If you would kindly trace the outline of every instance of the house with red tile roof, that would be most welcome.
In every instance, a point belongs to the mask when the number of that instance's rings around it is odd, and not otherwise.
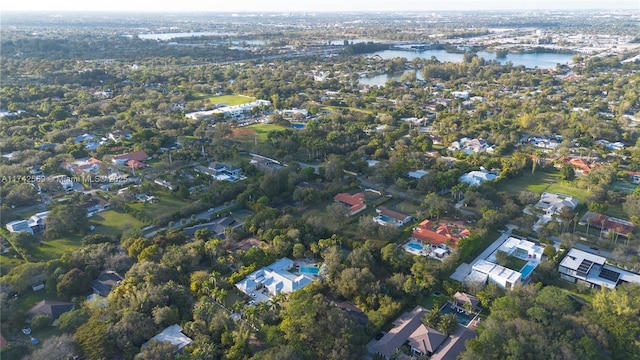
[[[455,248],[460,239],[471,235],[470,231],[460,224],[452,223],[444,223],[439,225],[428,219],[424,219],[413,231],[412,238],[423,243],[428,243],[433,246],[446,245]]]
[[[349,208],[349,215],[354,215],[366,209],[367,205],[365,204],[364,193],[360,192],[352,195],[347,193],[340,193],[334,196],[334,201],[340,203]]]
[[[117,165],[122,165],[120,166],[126,165],[129,161],[133,160],[138,162],[142,162],[150,158],[145,151],[136,151],[134,152],[117,155],[112,158],[112,162]]]

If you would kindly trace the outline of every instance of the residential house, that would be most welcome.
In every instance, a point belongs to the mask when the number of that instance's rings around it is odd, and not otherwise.
[[[456,141],[452,142],[448,149],[451,151],[461,151],[468,155],[484,152],[489,153],[493,153],[495,149],[495,145],[491,145],[484,140],[478,138],[474,139],[466,138],[466,137]]]
[[[429,243],[433,246],[438,246],[445,245],[454,248],[460,239],[467,237],[471,235],[470,231],[460,224],[456,223],[443,223],[439,225],[428,219],[425,219],[414,228],[412,234],[412,239],[425,243]]]
[[[626,237],[634,231],[634,224],[628,221],[614,217],[610,217],[606,215],[587,211],[580,220],[579,224],[586,226],[587,225],[592,228],[596,228],[607,234],[612,232],[617,235],[621,235]]]
[[[415,179],[420,179],[425,176],[429,174],[429,171],[427,170],[418,170],[414,171],[411,171],[407,174],[410,178]]]
[[[123,166],[125,165],[130,166],[130,161],[132,165],[143,164],[144,167],[143,161],[148,160],[150,157],[145,153],[147,152],[140,150],[142,151],[137,151],[123,154],[114,156],[112,159],[113,164]]]
[[[93,280],[92,287],[94,293],[103,297],[107,297],[113,288],[123,280],[123,279],[117,272],[113,271],[102,271],[97,279]]]
[[[131,132],[127,130],[123,130],[117,129],[119,130],[114,130],[108,133],[107,135],[109,139],[116,142],[124,140],[130,140],[132,136],[131,137]]]
[[[472,171],[461,176],[460,181],[468,184],[471,186],[480,186],[483,182],[496,180],[497,176],[496,173],[488,171],[482,167],[479,171]]]
[[[23,232],[27,232],[31,234],[35,234],[29,225],[29,221],[27,220],[15,220],[17,221],[13,221],[6,224],[6,228],[9,232],[14,233]]]
[[[412,355],[416,357],[425,356],[433,356],[448,337],[442,333],[423,324],[422,319],[429,310],[421,306],[416,306],[412,311],[404,314],[393,322],[393,328],[387,333],[373,346],[373,351],[387,359],[391,359],[397,349],[406,344],[409,346]]]
[[[549,221],[553,215],[557,215],[561,213],[562,209],[567,209],[572,210],[576,208],[579,201],[568,195],[555,193],[556,194],[544,192],[541,196],[541,199],[534,206],[544,212],[544,217],[548,217]]]
[[[472,295],[462,292],[456,292],[453,297],[453,305],[457,307],[464,308],[468,308],[475,312],[477,311],[480,302],[478,298]]]
[[[568,164],[574,168],[577,172],[579,174],[586,174],[590,172],[593,166],[593,164],[588,164],[584,159],[578,158],[573,158],[568,161]]]
[[[255,155],[250,162],[250,164],[262,171],[266,172],[271,174],[282,168],[281,164],[278,161],[261,156]]]
[[[613,142],[613,143],[603,139],[595,141],[595,143],[604,146],[606,149],[615,151],[619,150],[623,150],[625,146],[624,143],[617,141],[619,142]]]
[[[65,302],[48,300],[42,300],[30,309],[27,313],[27,318],[30,322],[35,316],[40,315],[45,315],[50,317],[54,321],[58,319],[60,315],[66,312],[73,310],[74,304],[69,302]]]
[[[294,109],[283,110],[282,109],[281,114],[284,119],[290,120],[294,120],[298,121],[305,120],[308,116],[309,115],[308,110],[304,109],[298,109],[294,108]]]
[[[31,234],[37,234],[45,230],[46,225],[45,220],[50,212],[49,210],[44,212],[36,213],[27,220],[18,220],[7,223],[6,227],[9,232],[27,232]]]
[[[77,175],[97,172],[102,162],[99,160],[92,157],[87,159],[79,159],[71,163],[64,161],[61,166],[72,173]]]
[[[207,174],[220,181],[226,181],[235,182],[240,181],[246,179],[246,177],[242,176],[242,169],[236,166],[218,162],[211,162],[208,167],[201,166],[197,166],[195,169],[196,171]]]
[[[478,260],[472,267],[471,273],[466,277],[464,282],[468,284],[471,283],[485,283],[489,281],[504,289],[513,289],[517,284],[522,283],[522,274],[519,272],[486,260]]]
[[[154,180],[155,185],[156,184],[166,188],[172,191],[176,190],[176,186],[175,188],[171,183],[166,180],[161,179],[158,179]]]
[[[347,193],[340,193],[334,196],[334,201],[335,201],[349,208],[349,215],[354,215],[366,209],[367,205],[365,204],[365,200],[364,193],[360,192],[352,195]]]
[[[142,347],[147,346],[152,341],[168,342],[177,348],[174,352],[178,352],[188,345],[194,341],[182,332],[182,329],[177,323],[166,328],[161,332],[150,339],[147,342],[143,343]]]
[[[374,221],[383,226],[392,225],[399,227],[403,226],[413,219],[410,215],[405,214],[401,212],[389,209],[383,206],[379,206],[376,210],[378,216],[374,217]]]
[[[204,229],[208,230],[210,234],[214,234],[219,237],[224,237],[224,230],[231,226],[235,223],[235,219],[232,217],[221,217],[206,223],[196,225],[189,227],[185,227],[183,230],[186,235],[193,236],[198,230],[202,230]]]
[[[252,273],[235,285],[239,290],[259,301],[265,301],[274,296],[280,293],[289,293],[301,289],[311,283],[315,279],[309,274],[301,274],[297,275],[288,271],[294,267],[294,261],[287,258],[282,258],[277,261]],[[263,288],[267,290],[268,295],[261,291]]]
[[[572,248],[561,261],[558,268],[560,274],[560,278],[575,284],[585,285],[589,287],[598,288],[604,287],[610,289],[615,288],[618,284],[627,283],[632,283],[640,285],[640,275],[607,264],[604,257],[574,248]]]
[[[630,181],[634,184],[640,184],[640,172],[638,172],[626,171],[626,172],[629,176]]]
[[[74,186],[73,181],[69,176],[65,175],[57,175],[50,177],[51,181],[58,182],[62,185],[63,190],[73,189]]]
[[[110,209],[110,204],[107,199],[103,198],[104,197],[94,195],[88,200],[79,205],[87,210],[87,216],[91,216],[95,213]]]

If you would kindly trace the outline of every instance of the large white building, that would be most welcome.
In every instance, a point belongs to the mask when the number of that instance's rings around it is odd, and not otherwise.
[[[193,112],[185,114],[185,117],[195,120],[206,119],[221,113],[224,117],[234,119],[240,119],[245,117],[253,108],[262,106],[267,107],[271,107],[271,102],[266,100],[258,100],[245,104],[236,105],[230,106],[225,106],[210,110]]]
[[[502,288],[507,289],[513,289],[515,285],[522,282],[522,274],[519,272],[502,266],[486,260],[479,260],[473,265],[471,274],[467,277],[467,281],[472,282],[486,282],[487,280],[496,284]]]
[[[27,232],[31,234],[36,234],[45,230],[45,220],[51,211],[46,211],[44,212],[37,213],[26,220],[18,220],[7,223],[6,227],[9,232]]]
[[[290,293],[304,287],[313,281],[313,278],[305,274],[296,275],[288,271],[294,266],[293,260],[286,258],[282,258],[277,261],[250,274],[246,278],[235,284],[237,288],[246,294],[256,298],[257,302],[265,300],[280,293]],[[268,290],[268,295],[261,291],[262,287]]]
[[[471,186],[478,186],[487,181],[491,181],[496,180],[497,176],[494,172],[490,172],[483,168],[479,171],[472,171],[461,176],[460,181],[466,183]]]

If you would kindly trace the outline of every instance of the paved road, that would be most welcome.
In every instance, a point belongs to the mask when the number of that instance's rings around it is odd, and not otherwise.
[[[231,202],[227,205],[223,205],[198,214],[196,215],[194,220],[191,219],[191,217],[182,219],[175,222],[173,226],[169,226],[152,230],[144,235],[145,239],[153,236],[160,232],[173,230],[188,224],[201,220],[209,220],[213,214],[219,213],[232,207],[238,204],[235,202]]]

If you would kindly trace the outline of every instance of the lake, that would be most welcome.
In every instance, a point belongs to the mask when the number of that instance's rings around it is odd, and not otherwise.
[[[496,58],[495,53],[481,51],[476,54],[486,60],[497,60],[499,63],[504,64],[509,61],[515,66],[523,65],[527,68],[538,68],[542,69],[555,68],[558,63],[563,64],[571,64],[573,54],[547,53],[509,53],[505,58]],[[386,50],[377,52],[368,55],[369,58],[377,55],[384,59],[392,59],[398,57],[402,57],[406,58],[410,61],[416,58],[427,59],[434,57],[442,62],[449,62],[460,63],[463,59],[463,54],[459,53],[449,53],[443,50],[430,50],[419,52],[396,50]],[[360,78],[359,83],[365,85],[376,85],[381,86],[391,79],[399,80],[403,72],[398,73],[390,73],[367,77]],[[421,79],[421,72],[418,70],[418,79]]]
[[[177,38],[193,37],[206,36],[230,36],[237,35],[234,33],[206,32],[185,32],[179,33],[158,33],[142,34],[138,34],[138,38],[145,40],[152,40],[165,41]]]

